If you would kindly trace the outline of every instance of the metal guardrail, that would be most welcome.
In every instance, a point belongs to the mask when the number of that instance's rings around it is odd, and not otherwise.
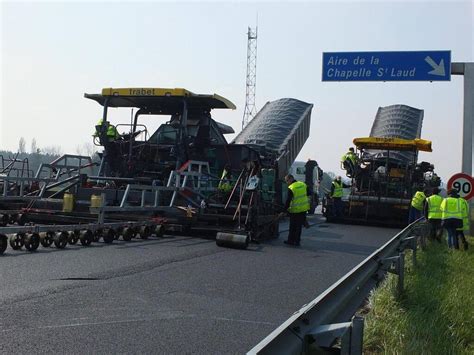
[[[370,292],[384,277],[387,272],[398,274],[398,292],[403,291],[404,267],[404,249],[413,249],[413,260],[416,264],[417,237],[425,234],[426,224],[420,219],[412,223],[355,267],[318,297],[303,307],[248,352],[248,354],[299,354],[316,353],[320,350],[334,350],[333,345],[339,340],[341,354],[362,354],[363,329],[364,323],[363,318],[354,316]]]

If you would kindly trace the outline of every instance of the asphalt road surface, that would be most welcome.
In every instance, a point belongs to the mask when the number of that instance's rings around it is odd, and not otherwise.
[[[106,353],[163,353],[242,354],[249,350],[302,306],[316,297],[382,244],[397,233],[396,229],[329,224],[325,224],[320,217],[312,217],[312,228],[304,230],[301,247],[290,247],[282,243],[288,232],[282,232],[279,239],[264,244],[254,245],[244,251],[217,247],[212,240],[175,236],[147,240],[117,241],[110,245],[95,243],[92,247],[69,246],[64,250],[39,248],[34,254],[8,249],[0,259],[0,353],[59,353],[63,354]],[[282,222],[280,230],[288,229],[287,223]]]

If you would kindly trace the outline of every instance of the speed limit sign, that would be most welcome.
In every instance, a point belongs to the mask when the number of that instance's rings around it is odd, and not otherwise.
[[[466,174],[462,173],[457,173],[450,178],[447,185],[448,190],[449,189],[453,188],[459,191],[459,196],[467,200],[469,200],[474,197],[474,178]]]

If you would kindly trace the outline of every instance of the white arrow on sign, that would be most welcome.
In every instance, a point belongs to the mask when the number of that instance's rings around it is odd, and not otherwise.
[[[445,76],[444,59],[441,59],[440,63],[438,64],[429,56],[428,55],[425,59],[425,61],[434,69],[428,73],[430,74],[440,76]]]

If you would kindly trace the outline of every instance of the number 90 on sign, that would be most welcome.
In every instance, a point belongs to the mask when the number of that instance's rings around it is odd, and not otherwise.
[[[461,197],[463,197],[470,194],[472,190],[472,187],[469,181],[465,180],[464,181],[460,180],[458,180],[453,183],[453,188],[455,188],[457,190]]]

